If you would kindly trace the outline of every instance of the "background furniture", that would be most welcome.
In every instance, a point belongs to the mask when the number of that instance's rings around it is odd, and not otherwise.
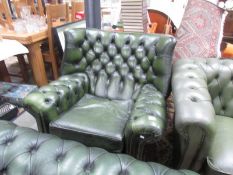
[[[162,135],[165,126],[166,120],[165,98],[169,92],[171,65],[171,57],[175,43],[173,36],[119,33],[107,32],[98,30],[84,29],[71,29],[65,32],[66,36],[66,47],[65,54],[63,58],[61,71],[63,76],[57,81],[51,82],[48,86],[44,86],[36,92],[28,95],[24,101],[27,108],[37,119],[39,128],[45,132],[51,132],[62,137],[80,141],[88,145],[103,147],[114,152],[126,152],[138,157],[142,157],[145,145],[159,141]]]
[[[131,175],[163,175],[165,171],[167,175],[198,175],[197,173],[186,170],[173,170],[156,163],[148,163],[137,160],[127,155],[119,154],[112,154],[102,149],[87,147],[80,143],[61,139],[55,136],[46,134],[42,134],[34,130],[28,128],[18,127],[13,123],[5,121],[0,121],[0,157],[2,157],[2,161],[0,163],[0,171],[7,175],[11,175],[16,173],[19,175],[32,174],[36,173],[45,175],[72,174],[81,174],[104,175],[117,175],[129,173]]]
[[[11,39],[19,41],[20,43],[24,45],[28,48],[29,52],[28,56],[31,67],[32,65],[32,70],[35,83],[39,86],[41,86],[47,84],[48,82],[45,70],[44,63],[42,55],[40,46],[43,41],[44,40],[48,38],[48,34],[47,29],[44,30],[37,33],[31,33],[17,34],[16,32],[7,30],[4,30],[0,32],[0,36],[1,36],[6,39]]]
[[[47,20],[48,28],[48,46],[49,48],[44,51],[43,56],[45,61],[50,63],[52,67],[53,75],[54,79],[56,79],[59,77],[58,68],[58,62],[55,47],[53,30],[51,29],[56,25],[53,23],[57,23],[58,21],[58,25],[61,25],[61,23],[64,23],[69,21],[69,17],[68,10],[69,12],[68,5],[69,4],[47,4],[46,7]],[[63,20],[62,22],[60,21]]]
[[[79,12],[84,12],[85,7],[84,6],[84,2],[77,2],[73,0],[71,3],[71,21],[73,22],[77,21],[76,17],[76,13]]]
[[[209,174],[233,174],[233,133],[232,129],[233,123],[233,85],[232,81],[233,73],[233,60],[203,59],[199,58],[198,60],[190,59],[182,59],[176,63],[173,69],[173,74],[172,83],[175,107],[176,114],[175,115],[175,125],[180,137],[181,155],[181,167],[198,170],[202,167],[205,160],[207,159],[208,166],[212,173]]]
[[[20,11],[21,9],[21,7],[25,6],[29,6],[32,14],[38,14],[33,0],[13,0],[12,2],[15,8],[16,13],[18,18],[21,17]],[[42,0],[38,0],[40,1]]]
[[[168,16],[162,12],[156,10],[150,9],[148,9],[148,13],[149,17],[151,23],[157,23],[156,32],[156,33],[160,33],[171,34],[175,33],[175,27],[174,25]]]
[[[5,82],[0,82],[0,101],[3,102],[7,102],[11,103],[20,107],[23,107],[23,99],[30,93],[36,90],[37,90],[37,86],[34,85],[24,84],[11,83]]]
[[[12,82],[11,81],[10,76],[5,63],[4,61],[0,61],[0,73],[1,77],[0,75],[0,81]]]
[[[37,0],[37,1],[36,5],[35,2],[31,0],[13,0],[12,2],[15,8],[16,13],[18,17],[22,16],[20,14],[20,8],[23,6],[27,5],[31,7],[31,10],[32,14],[43,16],[45,15],[44,0]]]
[[[9,29],[13,29],[12,22],[11,14],[9,10],[8,5],[6,0],[1,0],[0,3],[0,24],[8,28],[9,26]]]
[[[1,63],[2,70],[1,72],[4,77],[2,80],[7,81],[11,81],[10,76],[14,76],[21,77],[23,82],[27,82],[28,80],[28,74],[26,66],[26,61],[25,63],[24,57],[22,54],[18,54],[17,57],[20,69],[20,74],[13,74],[8,72],[4,61],[1,61],[0,65]],[[3,30],[9,30],[7,29],[14,30],[12,21],[13,22],[10,10],[10,6],[9,8],[8,3],[6,0],[2,0],[0,3],[0,24],[4,26],[4,29],[0,29]]]
[[[224,26],[223,35],[223,39],[225,42],[229,42],[233,44],[233,11],[228,11],[228,14],[225,21]]]
[[[10,121],[17,116],[18,110],[19,109],[15,106],[9,103],[3,103],[1,100],[0,103],[0,120],[5,120]]]
[[[22,45],[22,44],[17,41],[14,40],[2,39],[0,42],[1,56],[0,54],[1,70],[0,79],[10,82],[11,80],[10,76],[21,76],[23,81],[23,82],[27,82],[28,78],[28,73],[26,68],[26,64],[24,61],[23,54],[28,53],[28,49]],[[11,73],[9,73],[6,66],[4,61],[9,58],[15,56],[15,55],[17,56],[21,72],[20,73],[15,75]]]
[[[221,58],[233,58],[233,44],[222,41],[221,46]]]

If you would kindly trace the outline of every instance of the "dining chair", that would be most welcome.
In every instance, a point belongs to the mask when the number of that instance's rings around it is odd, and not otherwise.
[[[11,81],[10,76],[5,63],[4,60],[2,61],[0,61],[0,81],[12,82]]]
[[[45,4],[44,0],[37,0],[38,13],[40,16],[44,16],[45,14]]]
[[[156,33],[156,28],[157,30],[158,23],[154,22],[155,23],[150,23],[148,29],[148,33]]]
[[[8,4],[6,0],[1,0],[0,3],[0,25],[5,26],[3,27],[8,27],[9,29],[13,29],[11,14],[9,9]]]
[[[150,9],[148,9],[148,15],[151,22],[152,23],[157,23],[156,32],[157,33],[173,34],[174,31],[173,30],[175,26],[174,25],[167,15],[162,12],[156,10]]]
[[[29,78],[28,77],[27,69],[26,67],[26,63],[23,55],[17,55],[17,57],[20,69],[20,74],[16,73],[16,74],[9,73],[7,70],[7,68],[4,61],[1,61],[1,68],[3,72],[4,70],[4,74],[6,78],[2,79],[5,81],[11,81],[10,78],[10,76],[14,76],[21,77],[23,80],[23,82],[27,82]],[[11,29],[12,31],[14,28],[12,24],[13,24],[13,22],[9,6],[7,2],[7,0],[1,0],[0,3],[0,24],[7,28]]]
[[[30,6],[31,10],[32,15],[33,14],[37,14],[37,10],[35,6],[34,1],[30,0],[13,0],[12,2],[15,8],[15,11],[17,15],[17,17],[21,17],[20,11],[22,6]]]
[[[84,12],[84,2],[80,2],[73,0],[71,3],[71,7],[72,5],[71,10],[71,21],[74,22],[79,20],[77,19],[76,18],[76,13],[79,12]]]
[[[67,3],[63,4],[46,4],[46,10],[48,29],[48,50],[42,53],[44,58],[44,61],[47,62],[51,63],[52,67],[53,74],[53,78],[56,79],[58,78],[58,61],[56,55],[56,51],[54,45],[55,45],[54,40],[53,31],[53,27],[55,27],[65,23],[69,21],[69,16],[68,12],[69,8]]]

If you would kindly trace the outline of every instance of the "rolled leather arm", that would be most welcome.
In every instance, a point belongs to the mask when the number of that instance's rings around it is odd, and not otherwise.
[[[145,145],[149,142],[152,142],[158,139],[162,134],[165,127],[166,120],[165,107],[165,101],[163,96],[161,92],[160,92],[152,85],[146,84],[142,89],[140,93],[137,98],[132,110],[131,117],[127,124],[125,132],[126,142],[126,152],[131,155],[140,159],[142,159],[144,152]]]
[[[80,73],[74,73],[76,74],[66,75],[61,77],[57,80],[52,82],[48,85],[42,87],[36,91],[29,94],[24,100],[24,105],[29,111],[36,119],[40,130],[44,132],[48,132],[50,122],[58,118],[60,113],[66,111],[76,103],[88,90],[89,82],[88,78],[86,74]]]
[[[214,108],[211,101],[211,97],[208,90],[207,83],[207,78],[205,73],[198,64],[195,64],[194,61],[186,60],[179,60],[173,68],[172,89],[173,93],[175,109],[175,126],[181,138],[181,153],[183,158],[183,162],[181,162],[181,167],[190,168],[197,167],[193,169],[199,168],[197,164],[201,164],[201,163],[205,157],[206,152],[205,148],[207,148],[215,132],[215,113]],[[192,163],[193,163],[193,167],[190,167]],[[196,162],[196,166],[194,163],[192,162]]]
[[[161,92],[156,89],[153,85],[147,84],[142,89],[135,102],[131,115],[131,119],[128,126],[131,131],[135,134],[144,134],[161,135],[163,130],[164,130],[166,121],[165,106],[165,101],[163,96]]]

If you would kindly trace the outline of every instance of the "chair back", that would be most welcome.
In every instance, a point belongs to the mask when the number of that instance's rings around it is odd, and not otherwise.
[[[90,93],[94,95],[111,99],[123,99],[127,100],[136,97],[141,88],[144,84],[151,84],[165,96],[169,93],[169,89],[171,70],[171,59],[174,47],[175,47],[175,41],[174,37],[166,35],[161,35],[137,33],[130,34],[128,33],[119,33],[90,29],[80,29],[76,28],[65,31],[65,38],[66,42],[64,55],[61,69],[63,74],[70,74],[78,72],[87,74],[90,80]]]
[[[37,10],[35,6],[34,1],[30,0],[15,0],[11,1],[13,2],[17,16],[17,17],[21,17],[20,11],[21,11],[22,6],[30,6],[31,13],[33,14],[37,14]]]
[[[69,21],[68,6],[68,4],[66,3],[64,4],[46,4],[46,10],[48,29],[48,34],[49,52],[50,56],[48,61],[57,66],[57,60],[54,46],[54,42],[53,27],[55,27],[65,23]],[[57,70],[54,74],[54,79],[58,78],[58,73]]]
[[[12,19],[9,7],[7,1],[8,0],[1,0],[0,3],[0,25],[4,26],[5,27],[10,27],[8,28],[13,29],[12,20]]]
[[[72,7],[71,8],[71,21],[77,21],[76,17],[75,17],[77,12],[83,12],[84,10],[84,2],[80,2],[72,1],[71,3]]]
[[[199,59],[194,61],[197,61],[192,65],[191,70],[194,69],[196,74],[201,75],[203,75],[200,73],[204,73],[203,80],[206,80],[207,85],[215,111],[216,115],[227,116],[233,118],[233,82],[232,84],[233,76],[233,61],[230,59],[225,59],[221,60],[217,59]]]
[[[172,24],[167,15],[159,11],[150,9],[149,8],[148,13],[151,23],[157,23],[156,32],[157,33],[164,33],[168,34],[170,33],[171,35]]]
[[[48,22],[48,26],[50,22],[51,25],[53,21],[56,20],[60,20],[69,21],[69,16],[68,11],[69,13],[69,8],[67,3],[63,3],[65,4],[46,4],[46,11]]]
[[[45,11],[43,3],[43,0],[37,0],[37,6],[36,8],[35,4],[33,0],[14,0],[11,2],[13,2],[17,16],[20,17],[21,17],[20,12],[21,7],[27,5],[28,7],[29,5],[31,9],[31,13],[33,14],[37,14],[41,16],[44,16],[45,15]]]

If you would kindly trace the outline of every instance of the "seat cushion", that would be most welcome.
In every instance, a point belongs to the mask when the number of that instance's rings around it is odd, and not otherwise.
[[[61,137],[65,139],[69,139],[78,141],[86,145],[91,146],[104,148],[110,151],[115,152],[122,152],[123,146],[124,130],[129,117],[129,112],[131,108],[131,101],[127,101],[111,100],[94,96],[87,94],[67,112],[62,115],[59,119],[51,123],[50,124],[50,132]]]
[[[209,167],[215,171],[216,171],[227,174],[233,174],[233,119],[229,117],[221,116],[216,116],[216,133],[212,144],[210,150],[209,154],[207,159]]]

